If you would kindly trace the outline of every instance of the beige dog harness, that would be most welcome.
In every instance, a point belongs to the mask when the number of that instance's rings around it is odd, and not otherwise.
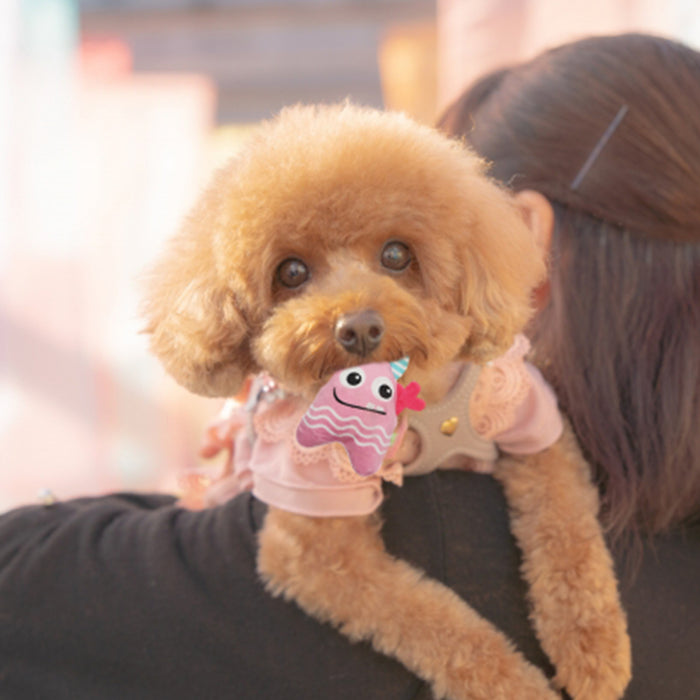
[[[441,402],[427,407],[421,413],[411,412],[408,422],[408,427],[416,432],[420,439],[420,452],[417,458],[404,467],[404,473],[411,476],[429,473],[441,464],[456,456],[465,457],[488,462],[495,460],[498,454],[498,450],[494,441],[483,438],[475,430],[470,419],[470,398],[474,390],[482,368],[473,364],[465,364],[455,384]]]

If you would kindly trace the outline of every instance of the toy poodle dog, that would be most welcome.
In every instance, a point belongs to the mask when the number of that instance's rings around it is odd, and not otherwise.
[[[261,127],[242,151],[218,172],[152,274],[146,309],[152,348],[178,383],[201,395],[234,396],[249,376],[256,373],[235,443],[236,480],[270,505],[259,539],[258,570],[269,592],[290,599],[315,618],[331,623],[352,640],[366,640],[431,684],[436,698],[495,700],[556,698],[562,686],[575,698],[603,700],[621,697],[630,675],[629,641],[611,561],[597,523],[597,496],[575,442],[556,420],[547,444],[511,452],[474,418],[483,368],[517,365],[527,348],[517,337],[531,314],[530,296],[545,267],[521,218],[504,191],[485,176],[483,163],[462,145],[401,115],[347,105],[289,108]],[[449,589],[387,553],[381,540],[381,481],[438,467],[464,467],[466,455],[482,465],[496,462],[495,474],[504,484],[531,594],[533,624],[543,647],[558,671],[552,685],[503,635]],[[334,376],[348,390],[366,377],[377,397],[361,409],[377,413],[391,394],[391,381],[373,378],[380,365],[402,360],[409,363],[404,379],[420,383],[426,411],[411,414],[404,440],[393,445],[379,470],[363,474],[349,468],[347,454],[337,442],[309,448],[299,444],[294,432],[315,396]],[[464,433],[473,450],[452,448]]]

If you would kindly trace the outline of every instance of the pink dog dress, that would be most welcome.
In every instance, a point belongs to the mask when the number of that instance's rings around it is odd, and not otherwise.
[[[297,438],[297,430],[310,405],[296,396],[286,394],[268,377],[261,375],[254,382],[246,405],[226,406],[227,414],[210,429],[210,437],[232,450],[228,474],[210,488],[205,500],[208,505],[224,501],[239,492],[250,489],[262,502],[299,514],[324,517],[363,515],[373,512],[382,502],[382,479],[401,485],[404,475],[426,474],[438,464],[445,468],[472,468],[488,472],[500,451],[516,454],[533,454],[553,444],[561,434],[562,423],[554,394],[537,369],[523,359],[530,345],[523,336],[518,336],[512,348],[503,356],[482,367],[465,364],[455,384],[444,399],[421,412],[408,414],[408,429],[415,431],[420,439],[420,453],[407,465],[395,460],[401,440],[394,442],[377,472],[364,476],[353,469],[348,452],[339,441],[304,447]]]

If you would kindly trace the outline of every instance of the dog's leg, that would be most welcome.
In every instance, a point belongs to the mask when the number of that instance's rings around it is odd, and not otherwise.
[[[625,615],[620,603],[613,565],[597,519],[598,494],[590,478],[590,471],[569,428],[561,439],[547,451],[527,457],[504,457],[497,465],[495,475],[503,484],[511,512],[511,529],[522,551],[524,577],[529,585],[534,627],[543,649],[557,669],[555,682],[566,689],[575,700],[613,700],[621,697],[630,679],[631,654]]]
[[[270,508],[259,538],[258,568],[270,592],[295,601],[306,612],[317,619],[331,623],[352,640],[369,640],[377,651],[394,657],[410,670],[431,684],[436,697],[457,700],[543,700],[558,698],[543,674],[515,651],[505,637],[449,589],[402,561],[391,557],[384,548],[379,532],[379,520],[375,517],[353,518],[309,518]]]

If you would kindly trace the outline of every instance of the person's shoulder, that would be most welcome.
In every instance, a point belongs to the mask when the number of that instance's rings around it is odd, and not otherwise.
[[[175,497],[163,494],[116,493],[102,496],[58,501],[43,505],[28,505],[0,514],[0,573],[7,576],[10,565],[30,576],[32,571],[58,561],[77,566],[104,567],[111,559],[120,560],[131,558],[134,575],[147,556],[154,562],[167,558],[169,552],[177,551],[182,560],[195,557],[201,561],[205,553],[237,546],[248,551],[254,547],[257,526],[251,495],[245,494],[218,507],[200,511],[189,511],[180,507]]]
[[[78,498],[64,501],[51,499],[44,503],[23,505],[0,514],[0,541],[4,546],[11,542],[15,546],[20,542],[28,542],[38,537],[43,539],[48,533],[67,526],[84,526],[89,523],[97,525],[106,518],[114,518],[124,513],[151,512],[173,505],[175,499],[171,496],[159,494],[117,493],[103,496]]]

